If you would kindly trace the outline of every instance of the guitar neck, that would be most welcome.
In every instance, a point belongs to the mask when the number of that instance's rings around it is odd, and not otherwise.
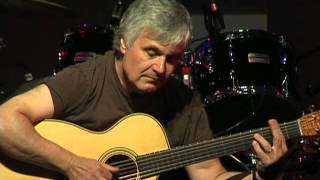
[[[163,151],[155,153],[139,156],[137,160],[137,165],[138,163],[140,173],[140,177],[148,177],[152,176],[168,171],[187,166],[193,164],[211,159],[217,158],[239,152],[247,150],[251,148],[254,134],[257,133],[261,134],[266,139],[270,142],[272,142],[272,135],[271,130],[268,126],[263,128],[257,129],[231,135],[225,136],[210,140],[185,146],[183,146]],[[279,124],[286,139],[288,139],[301,136],[301,133],[299,120],[290,122],[281,124]]]

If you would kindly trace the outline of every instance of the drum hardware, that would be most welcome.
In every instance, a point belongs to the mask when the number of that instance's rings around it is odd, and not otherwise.
[[[175,72],[172,76],[176,79],[180,81],[189,88],[192,89],[194,89],[194,81],[192,72],[194,60],[194,55],[193,51],[189,48],[183,54],[181,58],[181,62],[179,66],[177,68]]]
[[[98,25],[88,24],[81,24],[81,25],[67,29],[64,35],[64,38],[59,49],[58,55],[58,59],[55,70],[54,69],[54,74],[65,67],[74,64],[82,62],[94,57],[99,54],[104,54],[108,50],[112,50],[112,43],[113,31],[109,28],[104,28]]]
[[[24,74],[25,80],[27,82],[32,81],[34,78],[32,73],[30,72]]]
[[[4,41],[4,38],[0,37],[0,50],[1,50],[7,46]]]
[[[250,158],[250,163],[246,165],[249,167],[251,175],[252,175],[252,180],[256,180],[257,178],[256,179],[257,165],[259,160],[258,159],[257,155],[253,153],[250,153],[248,157]]]
[[[232,84],[232,90],[235,91],[236,91],[236,85],[235,72],[234,68],[232,68],[229,74],[230,76],[230,77]],[[231,57],[230,61],[231,59],[231,62],[233,62],[233,58]],[[227,88],[228,90],[228,87]]]
[[[120,0],[118,0],[113,9],[111,19],[109,26],[109,28],[114,30],[115,28],[119,26],[120,20],[125,10],[127,9],[128,3],[124,1]]]
[[[280,94],[277,94],[278,96],[285,95],[282,97],[287,98],[289,97],[289,85],[288,81],[289,83],[288,75],[285,75],[282,82],[281,83],[281,87],[283,87],[281,90]]]
[[[103,54],[108,50],[111,50],[113,41],[114,31],[118,26],[121,18],[124,12],[128,5],[127,1],[118,0],[113,9],[110,23],[104,27],[99,25],[91,24],[80,24],[79,26],[68,28],[64,34],[64,39],[61,43],[58,54],[58,58],[55,69],[53,71],[53,75],[65,67],[74,64],[83,62],[87,60],[95,57],[96,55]]]
[[[1,97],[2,96],[6,94],[4,89],[1,85],[0,88],[1,86],[0,93]]]
[[[315,105],[311,104],[310,106],[309,104],[307,111],[308,109],[308,114],[310,112],[311,113],[315,111],[316,109],[315,110]],[[305,114],[304,112],[303,114]]]
[[[180,72],[182,76],[182,82],[187,86],[192,89],[194,89],[193,82],[192,69],[192,65],[194,62],[194,55],[191,49],[189,49],[185,51],[182,58],[181,68]]]
[[[8,96],[6,91],[4,87],[1,85],[0,86],[0,105],[6,100]]]

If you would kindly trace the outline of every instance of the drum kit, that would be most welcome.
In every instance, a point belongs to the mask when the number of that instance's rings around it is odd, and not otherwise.
[[[218,136],[234,133],[267,125],[266,121],[271,118],[277,118],[280,122],[300,118],[302,110],[294,100],[294,88],[296,65],[293,46],[284,36],[263,30],[251,29],[238,29],[233,31],[220,33],[224,26],[222,17],[214,1],[210,1],[210,8],[205,13],[205,25],[209,33],[208,37],[204,40],[193,50],[189,49],[185,51],[182,63],[175,76],[192,89],[199,91],[206,108],[213,132]],[[59,49],[57,63],[55,71],[58,71],[69,65],[82,62],[98,54],[102,54],[107,50],[112,50],[113,25],[102,26],[91,24],[81,24],[81,25],[67,29]],[[306,139],[300,139],[291,143],[295,150],[290,161],[294,166],[288,165],[288,169],[291,179],[300,179],[315,162],[318,158],[317,141],[310,141]],[[122,1],[118,1],[113,13],[113,21],[116,26],[126,6]],[[253,161],[246,154],[243,161]],[[45,1],[38,1],[50,5]]]
[[[252,29],[237,29],[232,31],[220,33],[224,26],[221,16],[215,7],[215,11],[211,10],[209,15],[206,13],[205,24],[210,35],[204,40],[193,50],[187,50],[183,57],[183,62],[176,77],[181,80],[192,89],[199,91],[206,108],[210,123],[211,128],[216,136],[226,135],[252,129],[266,126],[268,119],[275,118],[280,122],[284,122],[297,119],[306,112],[312,111],[312,108],[304,109],[300,106],[295,96],[295,84],[297,67],[296,58],[293,46],[285,36],[264,30]],[[319,149],[318,140],[314,140],[302,138],[288,141],[290,151],[288,161],[285,165],[285,170],[284,179],[303,179],[306,174],[317,171],[317,167],[319,156]],[[242,164],[240,167],[253,167],[255,156],[250,152],[236,154],[239,159],[232,155],[233,159]],[[209,1],[212,8],[214,1]]]
[[[217,39],[209,37],[205,40],[193,51],[188,51],[185,55],[180,77],[186,85],[191,88],[199,91],[206,108],[210,123],[211,128],[217,137],[266,126],[268,119],[275,118],[280,122],[290,121],[299,118],[303,111],[294,99],[295,59],[292,46],[284,36],[262,30],[244,29],[240,29],[229,32],[222,33],[220,38]],[[291,151],[285,166],[286,173],[284,177],[288,179],[302,179],[311,170],[316,171],[318,155],[317,141],[306,139],[297,139],[289,141]],[[243,171],[243,167],[251,167],[255,157],[249,152],[244,152],[230,156],[223,162],[232,169],[234,164],[229,165],[231,156],[233,159],[238,158],[232,162],[243,163],[240,167]]]

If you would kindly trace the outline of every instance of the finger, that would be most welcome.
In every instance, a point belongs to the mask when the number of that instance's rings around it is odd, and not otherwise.
[[[254,134],[254,138],[259,145],[261,146],[263,151],[267,153],[270,153],[272,151],[272,147],[270,143],[262,136],[259,134]]]
[[[99,163],[98,170],[103,177],[107,179],[112,179],[113,175],[114,172],[112,171],[115,170],[113,171],[117,170],[113,167],[103,163],[101,163],[100,165]]]
[[[120,169],[117,167],[106,164],[104,164],[105,168],[112,172],[113,173],[115,173],[119,171]]]
[[[106,164],[103,164],[104,168],[107,170],[105,178],[106,177],[109,179],[113,179],[114,174],[118,172],[119,170],[119,168],[117,167]]]
[[[279,156],[287,153],[288,152],[288,148],[287,146],[285,137],[278,122],[274,119],[271,119],[269,122],[273,136],[273,148],[274,150]]]
[[[283,146],[283,145],[285,141],[285,139],[281,130],[279,123],[274,119],[272,119],[268,121],[269,125],[270,126],[273,137],[273,146],[276,148],[281,148],[282,150]]]
[[[256,154],[259,158],[265,165],[266,161],[268,161],[269,157],[268,156],[265,152],[261,147],[259,143],[255,140],[253,140],[252,145],[254,150]]]

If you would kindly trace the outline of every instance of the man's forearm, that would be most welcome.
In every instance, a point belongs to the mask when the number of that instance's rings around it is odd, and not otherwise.
[[[25,162],[37,165],[64,173],[68,169],[68,165],[74,155],[59,146],[48,141],[40,136],[35,130],[33,126],[29,120],[22,114],[18,113],[12,113],[8,111],[1,111],[0,116],[0,147],[1,153],[5,154],[15,159],[18,159]]]

